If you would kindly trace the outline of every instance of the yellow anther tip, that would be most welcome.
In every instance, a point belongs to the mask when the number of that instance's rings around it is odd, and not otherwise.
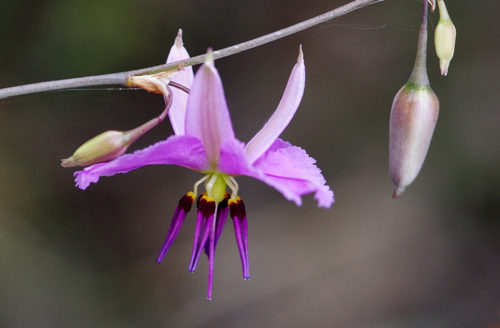
[[[214,198],[209,196],[205,193],[204,193],[201,198],[205,201],[208,202],[215,202]]]

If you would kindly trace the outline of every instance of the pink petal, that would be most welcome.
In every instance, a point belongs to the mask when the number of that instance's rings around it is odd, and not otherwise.
[[[111,176],[120,173],[126,173],[146,165],[170,164],[177,165],[189,168],[193,170],[201,171],[209,168],[204,149],[202,143],[196,138],[188,136],[173,136],[165,140],[133,153],[124,155],[110,162],[96,164],[85,168],[74,173],[76,185],[81,189],[86,189],[92,183],[96,183],[101,176]]]
[[[316,161],[306,153],[306,151],[280,139],[277,139],[264,155],[259,158],[253,165],[263,173],[263,176],[257,178],[278,190],[289,200],[294,201],[298,206],[302,205],[301,196],[310,193],[315,193],[315,198],[318,202],[319,207],[330,208],[334,201],[334,196],[326,182],[320,170],[315,164]]]
[[[173,87],[171,88],[174,97],[172,105],[169,112],[169,116],[173,130],[176,135],[183,135],[185,128],[185,115],[188,96],[185,92]],[[183,45],[182,35],[182,31],[180,28],[179,31],[173,46],[172,46],[166,62],[170,63],[190,58],[189,54]],[[191,88],[194,76],[192,67],[188,66],[183,68],[180,72],[176,73],[172,79],[172,81],[176,82],[188,88]]]
[[[279,136],[287,126],[293,117],[299,105],[303,95],[305,84],[305,67],[303,57],[302,49],[300,46],[297,62],[293,68],[283,95],[281,100],[276,110],[264,126],[248,143],[245,151],[250,162],[254,162],[268,149]]]
[[[222,144],[220,152],[220,158],[216,170],[219,172],[234,176],[241,175],[245,175],[252,176],[258,172],[250,163],[247,158],[244,151],[245,147],[245,144],[235,138],[234,140],[229,140]]]
[[[304,150],[278,138],[264,154],[252,165],[248,160],[244,152],[244,145],[237,140],[224,143],[221,147],[220,159],[217,167],[217,171],[231,175],[246,175],[260,180],[276,189],[283,194],[284,197],[300,206],[302,203],[301,196],[310,193],[315,193],[315,198],[318,202],[319,207],[330,208],[334,201],[334,197],[333,193],[327,185],[321,171],[315,164],[316,161],[307,154]]]
[[[202,141],[206,151],[208,160],[211,165],[215,167],[219,159],[220,146],[225,141],[230,140],[234,140],[234,134],[221,80],[209,53],[207,56],[207,60],[204,65],[200,67],[196,74],[188,100],[186,113],[185,132],[188,135],[197,137]]]

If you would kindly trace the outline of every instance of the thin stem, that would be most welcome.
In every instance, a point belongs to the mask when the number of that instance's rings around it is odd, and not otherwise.
[[[70,88],[103,85],[112,85],[119,84],[127,86],[127,81],[129,76],[134,75],[151,74],[171,70],[180,67],[190,66],[203,63],[205,59],[205,55],[199,55],[182,61],[145,68],[117,73],[61,80],[44,82],[0,89],[0,99],[20,95]],[[212,52],[214,59],[221,58],[242,52],[277,40],[339,17],[356,10],[381,2],[386,0],[354,0],[347,4],[310,19],[272,33],[236,45]]]
[[[190,92],[190,89],[186,87],[181,84],[177,83],[173,81],[171,81],[170,80],[169,85],[178,89],[185,92],[187,94],[191,93]]]
[[[166,105],[162,113],[158,116],[152,119],[138,127],[127,132],[127,141],[129,145],[136,141],[139,138],[162,122],[167,116],[172,105],[173,101],[173,97],[171,89],[167,85],[166,87],[168,96],[166,98]]]
[[[171,88],[168,86],[166,86],[167,93],[166,102],[165,108],[163,112],[157,117],[160,121],[161,122],[165,119],[169,112],[173,102],[173,94]]]
[[[428,11],[428,0],[423,0],[423,5],[422,20],[419,32],[419,36],[417,46],[417,52],[414,67],[411,75],[409,81],[417,85],[422,86],[429,86],[429,81],[427,73],[426,61],[427,47],[427,39],[428,33],[427,29]]]
[[[209,175],[205,175],[204,177],[199,180],[195,182],[193,190],[194,195],[195,199],[198,193],[198,188],[201,183],[205,182],[205,180],[206,180],[211,176]]]
[[[224,176],[224,180],[231,190],[232,194],[231,195],[231,199],[235,200],[237,197],[239,186],[236,180],[232,177],[228,177]]]

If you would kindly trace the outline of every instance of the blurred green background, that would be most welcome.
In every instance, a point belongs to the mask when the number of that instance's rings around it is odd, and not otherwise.
[[[398,200],[391,199],[392,185],[387,173],[389,112],[394,95],[409,77],[414,58],[422,2],[415,0],[390,0],[274,43],[215,62],[223,79],[237,138],[247,142],[266,120],[277,105],[301,43],[304,48],[308,81],[302,105],[282,137],[306,149],[317,161],[337,197],[331,210],[318,209],[310,195],[299,209],[265,184],[246,178],[238,178],[249,216],[251,280],[243,282],[231,224],[226,227],[217,251],[213,302],[206,301],[207,261],[202,259],[195,275],[187,274],[194,224],[194,210],[162,265],[154,263],[178,200],[200,176],[182,168],[162,166],[144,168],[129,174],[104,179],[84,192],[74,187],[71,169],[60,168],[59,160],[70,155],[81,143],[107,129],[130,129],[158,114],[164,108],[161,96],[126,90],[62,91],[0,100],[0,327],[497,327],[500,323],[499,92],[498,88],[500,40],[498,30],[500,4],[496,1],[447,1],[447,5],[458,31],[457,50],[447,78],[441,78],[431,42],[428,61],[430,82],[441,103],[441,111],[433,142],[420,176]],[[218,49],[268,33],[332,9],[347,1],[256,0],[252,1],[217,0],[151,1],[146,0],[32,1],[0,0],[0,87],[48,80],[116,72],[164,63],[178,28],[183,27],[185,44],[192,55],[204,53],[209,46]],[[132,151],[171,135],[170,124],[163,124],[134,144]],[[438,19],[434,14],[429,23],[432,30]]]

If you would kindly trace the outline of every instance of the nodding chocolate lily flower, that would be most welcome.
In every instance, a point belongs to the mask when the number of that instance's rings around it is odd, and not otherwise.
[[[215,249],[228,214],[233,220],[236,241],[241,259],[243,278],[249,279],[248,244],[248,232],[245,206],[238,193],[239,189],[235,177],[243,175],[258,179],[278,190],[287,199],[301,205],[301,195],[314,193],[319,207],[329,208],[334,203],[334,196],[314,160],[302,149],[282,140],[278,137],[290,122],[298,107],[303,94],[305,83],[305,69],[302,50],[300,50],[297,62],[293,69],[282,98],[276,110],[261,130],[245,145],[235,137],[220,77],[215,67],[212,54],[208,53],[204,64],[198,69],[192,85],[185,85],[191,88],[184,117],[181,110],[170,113],[176,135],[134,153],[124,155],[110,162],[93,165],[75,173],[77,186],[82,189],[98,181],[101,176],[110,176],[120,173],[125,173],[146,165],[172,164],[185,167],[203,174],[202,178],[195,183],[193,189],[185,194],[180,200],[157,261],[162,261],[180,230],[187,213],[196,201],[197,215],[192,254],[189,267],[190,273],[195,270],[200,256],[203,250],[207,253],[209,262],[208,300],[212,298],[212,291]],[[199,192],[200,185],[204,185],[204,192]],[[226,192],[227,187],[231,193]]]

